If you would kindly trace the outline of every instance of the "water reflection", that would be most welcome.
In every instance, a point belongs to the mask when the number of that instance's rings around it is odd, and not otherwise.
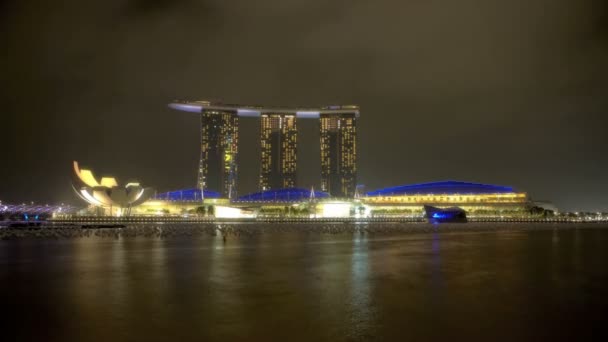
[[[222,235],[166,238],[134,237],[111,239],[94,237],[66,240],[0,241],[0,281],[4,305],[19,318],[7,322],[16,327],[18,340],[103,341],[144,340],[148,341],[179,340],[363,340],[494,339],[497,335],[511,340],[547,339],[561,337],[581,338],[601,325],[591,317],[601,317],[608,305],[608,242],[608,231],[594,229],[516,230],[504,232],[445,232],[439,227],[429,233],[387,235],[357,232],[353,234],[309,234],[291,233],[231,235],[224,241]]]
[[[432,252],[431,261],[431,265],[432,283],[434,291],[440,294],[441,287],[443,286],[442,275],[441,253],[440,238],[440,233],[436,230],[440,228],[435,226],[435,230],[431,234],[431,254]]]
[[[375,309],[372,305],[371,298],[371,283],[369,278],[370,272],[368,236],[360,234],[354,234],[351,258],[351,279],[349,283],[350,287],[350,329],[349,338],[371,338],[373,335],[375,313]]]

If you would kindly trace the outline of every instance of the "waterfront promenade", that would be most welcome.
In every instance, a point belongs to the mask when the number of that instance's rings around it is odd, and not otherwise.
[[[269,222],[265,221],[193,221],[155,222],[136,222],[132,220],[111,221],[93,220],[85,222],[54,222],[38,225],[0,228],[0,239],[5,240],[34,237],[45,238],[107,237],[112,238],[148,237],[165,238],[173,237],[220,236],[227,239],[289,233],[312,235],[338,234],[357,235],[385,235],[448,232],[466,232],[513,231],[600,228],[608,228],[608,222],[591,221],[585,222],[531,221],[474,222],[462,223],[428,223],[424,221],[353,221],[336,221],[322,220]]]
[[[388,216],[382,217],[360,218],[353,217],[341,218],[314,218],[292,217],[268,217],[246,218],[225,218],[203,217],[167,217],[141,216],[125,217],[91,216],[89,217],[67,217],[51,219],[49,222],[55,224],[130,224],[153,223],[308,223],[313,224],[317,223],[321,224],[328,223],[416,223],[427,222],[427,219],[423,217],[392,217]],[[471,216],[467,218],[469,222],[510,223],[583,223],[608,222],[608,218],[602,217],[591,217],[587,218],[562,216],[556,217],[479,217]]]

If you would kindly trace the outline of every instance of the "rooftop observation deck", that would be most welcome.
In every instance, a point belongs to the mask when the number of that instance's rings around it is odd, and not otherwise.
[[[204,101],[191,101],[177,100],[170,103],[167,107],[180,111],[196,113],[200,113],[204,110],[233,111],[240,117],[259,117],[263,114],[295,114],[297,118],[314,119],[319,118],[321,114],[354,114],[359,118],[359,106],[355,105],[337,105],[318,107],[293,107],[271,106],[247,105],[227,104],[218,102]]]

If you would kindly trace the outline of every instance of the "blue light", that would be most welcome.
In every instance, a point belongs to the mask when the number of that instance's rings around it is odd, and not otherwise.
[[[179,201],[201,201],[201,189],[185,189],[183,190],[179,190],[158,194],[153,198],[158,200]],[[211,199],[221,198],[221,194],[217,192],[208,190],[204,190],[204,198]]]
[[[26,214],[24,214],[24,217],[26,221],[29,221],[29,216]]]
[[[437,213],[433,213],[432,218],[437,219],[445,219],[450,218],[454,216],[453,214],[445,213],[435,212]]]
[[[273,189],[261,192],[254,193],[239,197],[237,201],[274,202],[272,201],[285,202],[295,202],[305,200],[310,198],[310,190],[299,188],[287,188],[283,189]],[[325,192],[315,191],[313,196],[318,199],[321,198],[328,198],[329,194]]]
[[[480,194],[503,193],[510,193],[514,192],[513,187],[475,183],[456,181],[444,181],[440,182],[436,182],[406,185],[385,188],[373,191],[367,193],[368,196],[408,195],[425,194]]]

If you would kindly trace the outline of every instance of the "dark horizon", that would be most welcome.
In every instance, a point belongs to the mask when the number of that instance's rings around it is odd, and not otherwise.
[[[85,6],[74,0],[67,0],[60,4],[38,0],[0,0],[0,32],[5,47],[0,59],[0,73],[6,77],[0,86],[0,100],[4,103],[0,195],[2,202],[79,202],[70,186],[73,159],[101,174],[112,174],[122,182],[135,178],[160,192],[195,186],[199,149],[199,116],[170,110],[166,105],[174,99],[218,99],[227,103],[251,103],[271,106],[356,104],[362,107],[358,125],[358,182],[370,190],[390,186],[452,179],[510,186],[529,193],[534,200],[550,200],[563,210],[608,211],[608,185],[606,151],[608,144],[608,2],[600,0],[481,1],[441,2],[397,1],[305,1],[263,0],[255,2],[210,0],[92,1]],[[300,119],[298,143],[298,186],[307,188],[320,182],[318,122]],[[243,118],[240,133],[239,194],[256,191],[259,172],[258,120]]]

